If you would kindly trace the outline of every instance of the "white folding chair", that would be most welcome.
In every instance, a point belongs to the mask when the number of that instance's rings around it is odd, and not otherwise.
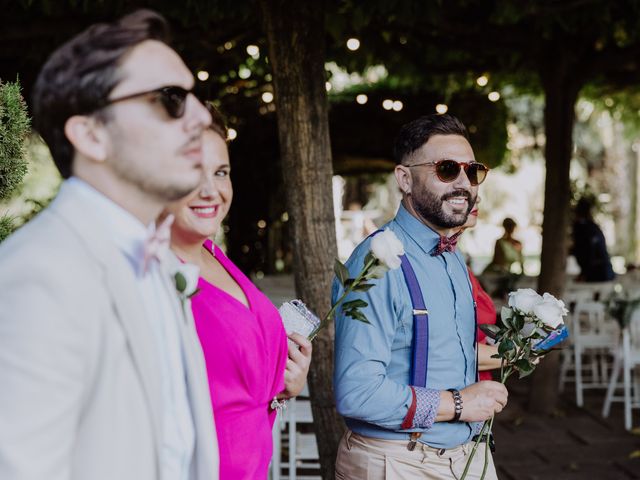
[[[278,417],[274,426],[274,450],[271,465],[271,480],[280,480],[284,478],[288,480],[298,480],[297,470],[302,468],[309,469],[319,469],[319,458],[315,434],[311,433],[303,433],[298,431],[298,425],[313,423],[310,400],[304,397],[309,395],[308,388],[306,385],[300,396],[289,401],[287,406]],[[281,461],[281,456],[284,448],[288,453],[287,465],[288,475],[284,476],[282,472],[284,468]]]
[[[578,305],[594,301],[594,293],[592,289],[588,288],[580,288],[584,284],[576,284],[574,285],[569,285],[563,297],[565,303],[570,309],[569,325],[570,331],[570,335],[568,339],[563,345],[561,352],[561,363],[558,388],[559,392],[563,392],[566,383],[570,381],[575,383],[576,379],[575,374],[575,367],[574,360],[575,354],[572,319]]]
[[[640,363],[640,309],[636,309],[631,316],[630,323],[623,331],[622,338],[622,344],[618,347],[602,411],[603,417],[608,417],[612,401],[624,401],[624,420],[626,429],[631,431],[632,425],[632,408],[640,408],[640,392],[637,372],[636,368]],[[615,392],[619,385],[620,370],[623,370],[623,397],[616,396]]]
[[[572,319],[570,332],[573,342],[573,355],[575,375],[576,397],[576,402],[579,407],[584,405],[583,389],[607,388],[610,360],[619,343],[619,328],[617,323],[611,319],[606,319],[604,303],[592,301],[576,303]],[[588,375],[584,376],[586,367]]]

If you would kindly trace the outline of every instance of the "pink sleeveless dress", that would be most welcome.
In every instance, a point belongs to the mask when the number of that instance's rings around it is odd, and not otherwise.
[[[197,331],[205,358],[219,446],[220,466],[220,480],[255,480],[267,478],[269,464],[272,454],[272,428],[275,418],[275,412],[269,408],[273,397],[284,389],[284,372],[288,355],[286,334],[277,309],[223,253],[219,248],[207,240],[204,245],[210,252],[213,246],[215,257],[239,285],[248,300],[249,308],[224,291],[209,283],[201,277],[198,283],[199,292],[192,298],[192,307]]]

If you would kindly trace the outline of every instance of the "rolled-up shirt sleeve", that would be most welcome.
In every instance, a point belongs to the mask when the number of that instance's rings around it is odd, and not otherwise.
[[[410,386],[391,379],[388,374],[393,349],[406,349],[407,359],[411,353],[411,334],[400,318],[398,300],[400,288],[405,288],[401,269],[389,271],[383,278],[369,281],[376,285],[366,292],[351,292],[344,301],[360,299],[366,302],[367,306],[360,309],[370,323],[365,323],[344,315],[341,308],[336,314],[335,357],[334,383],[337,409],[341,415],[393,430],[409,428],[427,429],[433,424],[439,403],[439,391],[430,389],[416,389],[415,397]],[[347,264],[351,278],[355,277],[363,267],[363,260],[369,249],[369,241],[360,245]],[[331,302],[336,302],[344,291],[339,280],[334,280]],[[404,423],[412,412],[413,416],[410,427]]]

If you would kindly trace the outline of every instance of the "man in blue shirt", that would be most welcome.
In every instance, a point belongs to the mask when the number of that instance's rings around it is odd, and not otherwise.
[[[470,283],[464,260],[455,247],[454,233],[464,224],[477,196],[478,186],[486,176],[488,169],[476,161],[464,125],[451,115],[430,115],[418,119],[402,127],[394,145],[395,175],[402,193],[402,203],[396,216],[385,228],[392,230],[403,244],[406,256],[414,271],[428,314],[428,345],[426,377],[412,386],[413,350],[425,345],[413,345],[414,312],[407,282],[401,269],[391,270],[368,291],[351,293],[347,300],[362,299],[369,305],[361,309],[371,324],[356,321],[339,313],[336,318],[335,391],[338,412],[344,416],[348,429],[340,444],[336,465],[336,477],[352,479],[460,478],[481,422],[503,409],[507,401],[507,390],[501,383],[490,381],[477,382],[476,368],[475,315]],[[369,237],[358,246],[346,264],[352,277],[361,270],[370,246]],[[485,458],[483,444],[476,452],[467,478],[480,478]],[[491,455],[486,479],[497,478]],[[333,301],[342,294],[342,286],[336,280],[333,291]]]

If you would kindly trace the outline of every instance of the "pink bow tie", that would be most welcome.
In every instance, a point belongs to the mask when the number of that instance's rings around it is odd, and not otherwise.
[[[148,235],[144,243],[143,252],[142,271],[146,273],[152,261],[160,261],[160,255],[169,248],[170,242],[171,226],[174,220],[174,216],[170,213],[162,222],[158,227],[155,222],[150,225],[148,231]]]
[[[445,252],[452,252],[455,250],[458,239],[462,232],[463,231],[459,231],[454,234],[450,237],[441,236],[439,240],[438,245],[430,252],[431,256],[436,256],[441,254]]]

